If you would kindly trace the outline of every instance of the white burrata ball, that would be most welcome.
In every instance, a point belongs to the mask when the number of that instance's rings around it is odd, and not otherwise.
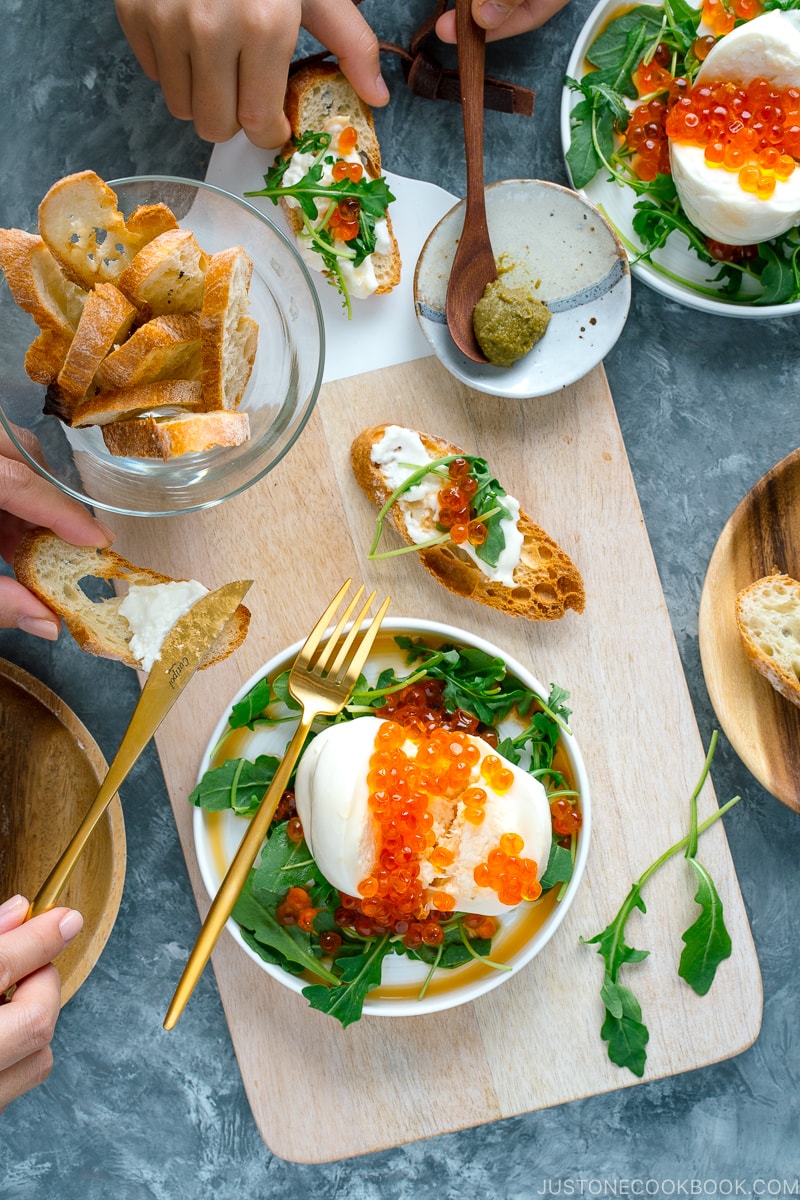
[[[495,751],[480,738],[458,734],[477,747],[480,754],[463,789],[456,796],[432,796],[429,802],[436,842],[420,855],[420,878],[424,886],[447,893],[454,898],[456,910],[494,916],[510,911],[491,888],[477,886],[473,871],[498,846],[503,833],[517,833],[524,841],[519,856],[535,860],[540,876],[549,860],[552,836],[549,804],[544,787],[527,772],[503,760],[514,779],[509,789],[497,793],[481,775],[481,762]],[[376,717],[366,717],[328,727],[314,738],[298,763],[295,786],[296,805],[309,849],[323,875],[341,892],[355,897],[359,895],[359,885],[372,871],[378,855],[379,828],[369,808],[370,789],[367,780],[378,731],[384,720]],[[478,826],[464,819],[463,790],[477,785],[485,791],[484,819]],[[454,855],[451,867],[435,869],[429,859],[439,846]],[[417,754],[418,744],[407,738],[402,750],[412,760]]]
[[[689,219],[707,236],[726,245],[749,245],[777,237],[800,222],[800,169],[785,180],[778,179],[772,197],[762,199],[741,189],[737,172],[707,165],[703,147],[670,140],[671,171],[682,206]],[[697,74],[695,85],[717,81],[731,82],[745,86],[760,78],[765,78],[778,90],[800,85],[800,12],[772,11],[737,27],[714,45]]]

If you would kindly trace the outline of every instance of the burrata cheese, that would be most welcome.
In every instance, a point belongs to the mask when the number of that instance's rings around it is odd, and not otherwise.
[[[551,816],[545,788],[532,775],[510,763],[502,762],[513,774],[513,784],[500,794],[481,776],[481,763],[493,750],[483,739],[461,734],[480,750],[469,780],[457,796],[429,796],[435,839],[418,857],[419,877],[426,888],[452,896],[456,910],[496,917],[511,910],[491,888],[478,886],[473,872],[506,833],[516,833],[524,843],[519,855],[535,860],[540,876],[548,862],[552,839]],[[328,727],[314,738],[298,764],[295,787],[296,805],[308,846],[323,875],[344,894],[359,897],[359,884],[373,871],[379,850],[380,830],[370,810],[368,776],[382,717],[364,717]],[[485,818],[478,826],[464,819],[464,790],[477,784],[486,791]],[[447,851],[453,862],[445,868],[432,865],[439,847]],[[417,755],[418,743],[408,737],[401,749],[411,760]]]
[[[670,140],[671,171],[682,206],[689,219],[708,237],[725,245],[750,245],[779,236],[800,223],[800,170],[796,170],[786,179],[777,179],[773,195],[764,200],[741,189],[737,172],[709,165],[704,158],[704,147]],[[778,90],[797,87],[800,82],[800,11],[771,11],[738,26],[714,45],[697,74],[694,86],[723,80],[745,86],[762,77]]]

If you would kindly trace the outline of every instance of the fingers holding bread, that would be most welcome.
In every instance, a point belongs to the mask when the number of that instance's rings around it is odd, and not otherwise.
[[[377,547],[384,517],[437,580],[451,592],[512,615],[534,620],[559,620],[569,609],[581,614],[585,604],[585,591],[580,572],[565,551],[523,511],[517,499],[508,495],[482,458],[466,453],[445,439],[397,425],[385,424],[363,430],[351,445],[351,462],[354,475],[365,494],[379,508],[378,531],[369,557],[380,558]]]
[[[24,368],[31,379],[47,388],[43,410],[73,427],[120,425],[104,439],[108,452],[119,456],[171,458],[244,442],[250,437],[248,416],[239,409],[255,363],[259,327],[248,311],[253,264],[243,247],[235,246],[211,255],[199,244],[193,232],[181,227],[166,203],[140,205],[126,219],[115,192],[92,171],[83,171],[56,182],[39,206],[39,233],[0,229],[0,262],[16,304],[31,315],[40,330],[27,349]]]

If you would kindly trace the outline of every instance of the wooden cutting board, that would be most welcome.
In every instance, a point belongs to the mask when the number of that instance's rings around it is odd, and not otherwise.
[[[687,832],[690,797],[705,757],[603,368],[558,394],[531,402],[505,401],[468,390],[430,358],[326,385],[307,429],[286,459],[258,485],[211,512],[163,520],[117,519],[118,548],[135,561],[214,585],[247,575],[256,581],[246,601],[254,614],[250,636],[234,657],[196,677],[157,735],[160,757],[200,913],[209,907],[195,859],[189,793],[212,728],[241,682],[278,650],[305,635],[342,581],[351,575],[392,594],[392,616],[433,617],[483,634],[529,665],[535,677],[570,689],[572,726],[586,759],[592,791],[594,829],[588,868],[580,894],[554,939],[527,968],[479,1001],[444,1013],[409,1019],[368,1017],[346,1031],[269,978],[224,934],[212,958],[238,1061],[257,1125],[274,1154],[302,1163],[341,1159],[630,1085],[637,1078],[609,1062],[600,1036],[602,959],[578,939],[597,933],[612,919],[635,876]],[[367,563],[376,512],[353,482],[348,448],[357,431],[386,420],[437,434],[487,458],[504,485],[572,556],[586,579],[587,611],[547,624],[518,621],[450,594],[409,557]],[[679,854],[647,885],[647,912],[630,920],[627,939],[652,954],[628,973],[650,1031],[645,1080],[670,1075],[738,1054],[753,1042],[760,1028],[762,996],[759,968],[721,821],[701,840],[701,856],[720,890],[734,947],[707,997],[699,998],[676,976],[683,930],[695,919],[694,880]],[[700,798],[701,819],[717,806],[710,783]],[[192,1022],[191,1002],[180,1021]]]

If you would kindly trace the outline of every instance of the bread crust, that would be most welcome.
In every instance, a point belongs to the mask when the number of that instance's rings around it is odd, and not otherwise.
[[[204,298],[200,316],[201,377],[207,409],[235,409],[241,400],[255,360],[258,337],[258,325],[248,316],[249,290],[253,268],[252,262],[242,246],[235,246],[214,254],[209,261],[205,276]]]
[[[771,574],[756,580],[738,593],[735,608],[737,626],[743,647],[750,662],[778,693],[793,704],[800,706],[800,582],[777,570]]]
[[[87,393],[102,362],[113,346],[126,338],[136,316],[136,309],[112,283],[99,283],[87,296],[78,326],[57,379],[60,402],[57,414],[68,423],[75,405]]]
[[[130,650],[131,627],[119,610],[123,595],[92,601],[81,587],[81,581],[87,578],[145,586],[174,582],[174,578],[145,567],[137,566],[111,549],[99,549],[72,546],[47,530],[33,530],[24,535],[15,553],[14,568],[17,579],[63,620],[67,628],[81,648],[92,654],[117,660],[139,670],[140,664]],[[243,643],[248,630],[251,612],[240,604],[202,662],[200,669],[204,669],[224,659]]]
[[[99,392],[80,401],[72,415],[72,426],[78,428],[93,425],[104,425],[114,421],[128,420],[146,413],[166,409],[175,409],[198,412],[203,410],[202,386],[199,380],[166,379],[153,382]]]
[[[190,230],[175,228],[162,233],[142,247],[128,267],[119,276],[118,287],[138,307],[146,310],[154,315],[189,313],[202,308],[204,277],[209,257],[201,248]]]
[[[237,446],[249,438],[249,418],[246,412],[219,410],[167,417],[157,417],[150,414],[129,420],[117,420],[102,426],[102,433],[107,448],[114,456],[126,456],[169,459],[183,454],[202,452],[216,447]]]
[[[522,510],[518,521],[523,540],[519,564],[514,571],[514,586],[510,587],[490,579],[452,543],[417,551],[418,557],[430,573],[449,591],[510,615],[533,620],[558,620],[570,609],[581,614],[585,605],[585,592],[580,572],[560,546]],[[391,493],[384,476],[371,457],[373,446],[378,443],[391,422],[363,430],[351,445],[351,464],[356,481],[372,502],[381,509]],[[432,458],[464,453],[456,445],[440,437],[418,432],[420,439]],[[413,545],[401,508],[396,503],[388,512],[388,521],[407,544]]]

